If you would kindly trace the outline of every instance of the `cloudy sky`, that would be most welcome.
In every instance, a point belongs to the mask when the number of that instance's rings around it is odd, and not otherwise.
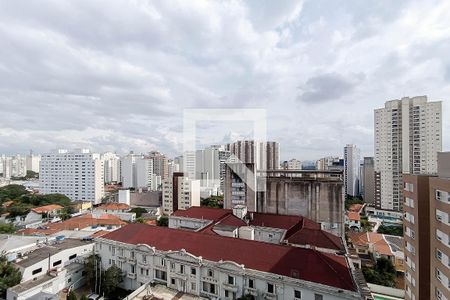
[[[365,155],[373,154],[373,110],[383,106],[385,101],[405,96],[428,95],[429,99],[443,101],[444,151],[450,149],[450,1],[353,0],[255,1],[91,1],[29,1],[0,1],[0,153],[44,152],[56,148],[87,147],[97,151],[146,151],[158,149],[173,156],[182,151],[183,110],[193,108],[262,108],[267,110],[268,138],[281,142],[282,158],[313,159],[333,154],[340,155],[346,143],[356,143]],[[223,142],[251,134],[251,123],[243,121],[202,123],[198,126],[199,144]]]

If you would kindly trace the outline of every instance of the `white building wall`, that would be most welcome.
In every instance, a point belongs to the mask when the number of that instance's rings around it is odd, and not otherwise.
[[[295,299],[293,291],[300,291],[303,299],[319,299],[314,297],[322,295],[324,300],[353,299],[360,299],[358,293],[342,290],[338,292],[336,288],[292,278],[259,271],[246,268],[233,262],[212,262],[192,255],[184,251],[163,251],[144,245],[131,245],[100,238],[96,242],[96,251],[102,259],[102,266],[104,270],[116,264],[126,274],[124,280],[121,284],[121,288],[133,290],[146,283],[152,281],[165,285],[176,290],[199,296],[217,299],[226,299],[225,294],[227,290],[230,299],[239,297],[245,294],[253,294],[259,299]],[[274,288],[273,294],[268,292],[268,284],[272,284]],[[157,274],[161,274],[165,274],[165,279],[157,278]],[[214,293],[209,289],[210,285],[214,286]],[[229,277],[232,277],[232,283],[228,283]]]
[[[90,201],[96,204],[100,202],[104,192],[104,175],[103,162],[100,158],[100,154],[91,153],[86,149],[78,149],[73,151],[59,150],[42,155],[40,166],[40,192],[44,194],[59,193],[64,194],[72,200],[77,200]]]

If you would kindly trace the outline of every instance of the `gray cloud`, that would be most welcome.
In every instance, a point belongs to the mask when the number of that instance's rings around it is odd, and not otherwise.
[[[301,92],[298,98],[301,101],[312,103],[318,103],[335,100],[338,100],[344,96],[349,94],[361,80],[365,77],[362,73],[352,78],[348,78],[336,73],[328,73],[312,77],[307,80],[305,84],[299,87]]]

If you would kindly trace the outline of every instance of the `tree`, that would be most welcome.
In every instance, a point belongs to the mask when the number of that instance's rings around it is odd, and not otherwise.
[[[86,273],[86,278],[88,285],[91,289],[91,290],[95,289],[96,277],[97,276],[99,277],[101,270],[101,260],[99,256],[94,254],[91,254],[85,261],[84,265],[84,269]]]
[[[79,300],[88,300],[87,296],[86,295],[82,295]]]
[[[0,259],[0,297],[4,299],[6,299],[6,292],[8,288],[16,285],[19,284],[22,278],[22,275],[18,269],[16,269],[12,263],[7,261],[7,259],[5,256],[1,256]]]
[[[0,188],[0,202],[2,203],[9,200],[14,200],[23,195],[25,195],[29,193],[24,186],[15,184],[11,184]]]
[[[135,222],[138,223],[145,223],[145,219],[142,217],[138,217]]]
[[[367,282],[381,285],[391,287],[395,287],[396,272],[395,268],[390,260],[386,258],[382,257],[377,260],[376,264],[373,268],[367,267],[363,267],[362,271]]]
[[[377,232],[383,234],[394,235],[399,236],[403,236],[403,226],[388,226],[382,225],[378,228]]]
[[[216,208],[223,208],[223,196],[211,196],[210,198],[202,199],[201,202],[201,206],[205,207]]]
[[[72,290],[71,290],[68,295],[67,298],[67,300],[77,300],[77,298],[75,292]]]
[[[0,226],[0,233],[3,234],[10,234],[15,233],[16,229],[14,225],[11,223],[1,223]]]
[[[167,216],[161,216],[157,221],[157,226],[169,227],[168,226],[169,220]]]
[[[39,177],[39,173],[35,172],[31,170],[27,170],[27,172],[25,178],[26,179],[38,179]]]
[[[119,285],[123,280],[123,274],[121,270],[121,269],[114,265],[113,265],[104,272],[103,278],[103,282],[102,286],[104,294],[109,297],[110,296],[114,294]]]
[[[132,212],[136,213],[136,218],[140,218],[142,215],[143,214],[147,213],[147,210],[141,207],[135,207],[130,210],[130,212]]]

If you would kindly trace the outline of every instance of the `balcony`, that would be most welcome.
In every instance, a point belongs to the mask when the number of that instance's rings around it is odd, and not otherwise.
[[[263,296],[264,299],[270,300],[277,299],[277,295],[273,293],[265,292]]]
[[[132,279],[136,279],[137,275],[136,277],[136,273],[132,273],[128,272],[127,275],[128,278]]]
[[[213,283],[217,284],[218,282],[218,280],[212,277],[206,276],[202,276],[202,281],[209,282],[209,283]]]
[[[125,262],[126,260],[127,259],[123,256],[119,256],[121,255],[117,256],[117,261],[121,262]]]
[[[127,260],[129,263],[134,264],[136,263],[136,258],[129,257]]]
[[[256,288],[245,287],[245,293],[248,294],[249,294],[255,297],[258,297],[258,293]]]
[[[138,261],[138,265],[142,267],[148,267],[148,262],[146,261]]]
[[[223,282],[222,287],[223,285],[224,290],[227,290],[231,292],[236,292],[238,291],[238,287],[234,284],[231,284],[227,282]]]

